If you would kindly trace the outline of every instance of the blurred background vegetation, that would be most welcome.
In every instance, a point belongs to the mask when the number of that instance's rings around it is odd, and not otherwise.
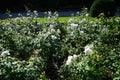
[[[12,11],[13,12],[24,11],[27,9],[25,8],[32,10],[42,11],[46,11],[51,10],[51,11],[62,10],[79,10],[83,7],[88,7],[89,9],[94,0],[1,0],[0,3],[0,12],[4,12],[8,10]],[[120,4],[120,0],[115,0],[117,6],[119,6]]]

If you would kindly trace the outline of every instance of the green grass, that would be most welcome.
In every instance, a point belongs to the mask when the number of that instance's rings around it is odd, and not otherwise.
[[[86,17],[80,16],[70,16],[68,17],[58,17],[58,21],[62,23],[69,23],[67,22],[71,19],[77,20],[81,20]],[[48,18],[46,17],[42,18],[38,18],[38,21],[42,23],[43,23],[48,21]],[[86,19],[97,22],[99,21],[99,19],[91,17],[87,17]]]
[[[76,17],[60,17],[57,19],[61,22],[68,22],[69,19],[74,18]]]
[[[69,19],[74,18],[76,17],[58,17],[58,21],[66,23],[66,21],[67,23]],[[39,23],[40,22],[44,22],[48,21],[48,18],[38,18]]]
[[[69,19],[74,18],[76,17],[58,17],[58,21],[62,22],[63,23],[67,23]],[[44,17],[45,18],[38,18],[38,22],[39,22],[43,23],[48,21],[48,18]],[[8,22],[12,19],[5,19],[1,21],[7,21]]]

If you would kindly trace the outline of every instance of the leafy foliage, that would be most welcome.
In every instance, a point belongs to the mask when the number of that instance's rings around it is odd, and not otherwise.
[[[15,58],[11,57],[7,57],[3,59],[1,59],[0,63],[1,61],[0,68],[0,79],[3,80],[21,80],[21,79],[25,80],[42,79],[42,76],[44,76],[43,72],[42,74],[43,68],[43,64],[44,66],[42,59],[40,57],[36,57],[32,58],[32,57],[27,61],[20,61]]]
[[[108,17],[114,16],[116,9],[114,0],[95,0],[91,6],[90,10],[90,14],[92,17],[96,17],[100,15],[100,13],[104,13],[105,16]]]
[[[98,18],[92,18],[87,15],[87,16],[84,14],[80,16],[73,17],[67,22],[60,22],[58,19],[58,14],[56,13],[55,12],[54,17],[49,11],[45,22],[39,22],[39,20],[37,17],[37,12],[33,12],[35,13],[29,17],[23,17],[11,19],[4,20],[0,20],[0,52],[1,50],[0,57],[0,79],[5,80],[17,80],[21,79],[26,80],[34,80],[32,79],[39,80],[62,80],[60,79],[67,80],[95,80],[93,79],[100,80],[104,80],[102,79],[109,80],[113,79],[115,80],[119,80],[120,78],[120,66],[119,62],[120,54],[120,40],[119,42],[120,36],[120,25],[119,27],[120,22],[120,18],[118,17],[106,18],[102,17]],[[7,55],[9,51],[10,55]],[[66,62],[70,62],[68,63],[66,65]],[[67,57],[69,57],[68,59],[67,61]]]

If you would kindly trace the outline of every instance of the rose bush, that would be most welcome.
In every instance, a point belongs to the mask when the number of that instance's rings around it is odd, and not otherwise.
[[[85,15],[72,17],[68,22],[61,21],[57,20],[59,19],[57,12],[53,17],[52,14],[47,16],[45,21],[41,23],[37,17],[37,13],[35,11],[35,15],[30,15],[30,17],[25,17],[15,18],[4,20],[0,20],[0,49],[1,53],[0,54],[0,79],[5,80],[9,80],[7,79],[14,80],[22,79],[25,80],[41,80],[39,79],[46,80],[50,79],[53,80],[62,80],[60,79],[67,80],[77,80],[75,79],[84,80],[82,79],[88,80],[92,80],[97,79],[95,80],[107,79],[112,80],[110,79],[118,80],[120,76],[120,66],[119,62],[120,54],[120,28],[119,23],[120,25],[120,19],[119,17],[107,18],[102,17],[98,18],[93,18]],[[9,56],[7,53],[4,57],[2,56],[5,51],[9,52]]]

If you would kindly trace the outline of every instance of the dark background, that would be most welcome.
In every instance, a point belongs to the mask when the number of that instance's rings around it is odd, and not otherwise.
[[[45,11],[52,10],[50,11],[61,10],[79,10],[83,7],[88,7],[89,9],[94,0],[0,0],[0,12],[7,12],[5,11],[10,10],[12,12],[25,11],[26,9],[26,8],[30,10]],[[120,4],[120,0],[114,0],[116,1],[116,5],[119,6]]]

